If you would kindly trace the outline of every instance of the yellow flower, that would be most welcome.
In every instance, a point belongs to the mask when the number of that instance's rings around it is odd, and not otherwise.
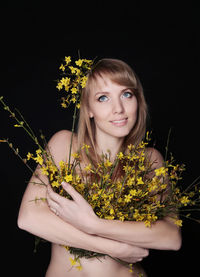
[[[119,152],[117,155],[117,156],[120,160],[123,159],[124,155],[122,152]]]
[[[113,215],[115,213],[113,208],[111,208],[110,211],[110,215]]]
[[[59,91],[60,90],[63,88],[63,84],[60,82],[59,81],[56,87]]]
[[[71,57],[69,56],[67,57],[65,57],[65,60],[67,66],[71,61]]]
[[[187,205],[190,201],[188,198],[188,196],[182,196],[184,197],[180,198],[180,202],[183,204],[185,205],[183,206],[187,206]]]
[[[61,66],[59,68],[60,70],[65,71],[65,67],[62,63]]]
[[[43,164],[43,158],[40,156],[38,156],[34,158],[35,161],[41,165]]]
[[[159,167],[161,168],[155,169],[155,172],[156,176],[162,176],[160,175],[166,176],[166,174],[168,170],[168,169],[164,167]]]
[[[49,176],[47,175],[49,175],[48,168],[49,167],[43,167],[39,168],[41,169],[43,175]]]
[[[80,272],[82,270],[82,266],[80,265],[76,266],[76,270],[77,268]]]
[[[161,190],[165,190],[167,188],[167,184],[162,184],[160,188]]]
[[[77,79],[77,83],[81,82],[80,81],[80,76],[79,76],[81,72],[80,69],[76,68],[75,67],[76,71],[76,76],[78,76]]]
[[[144,165],[140,165],[139,168],[141,171],[145,171],[145,166]]]
[[[55,174],[58,170],[56,166],[50,163],[52,162],[50,161],[47,162],[49,169],[49,171],[53,174]]]
[[[123,200],[120,196],[117,201],[118,203],[122,203],[123,201]]]
[[[81,191],[83,191],[85,187],[85,184],[83,183],[81,183],[78,185],[78,189]]]
[[[64,87],[66,92],[68,92],[70,87],[69,85],[65,85]]]
[[[76,103],[77,99],[73,96],[71,99],[71,102]]]
[[[84,60],[80,59],[76,61],[75,60],[76,65],[80,66],[81,68],[83,61]]]
[[[77,94],[78,91],[77,88],[73,87],[71,90],[72,94]]]
[[[85,77],[82,77],[81,82],[81,86],[83,89],[86,85],[86,84],[88,77],[84,76]]]
[[[127,166],[123,166],[123,169],[126,173],[131,172],[132,168],[131,166],[125,165]]]
[[[125,217],[123,215],[119,217],[120,222],[121,221],[124,221],[125,219]]]
[[[34,158],[33,159],[38,163],[41,165],[43,164],[43,159],[41,155],[42,152],[39,148],[36,152],[37,156]]]
[[[108,174],[105,175],[101,177],[103,177],[103,181],[107,181],[109,179],[110,175]]]
[[[142,181],[142,177],[138,177],[140,178],[137,178],[137,183],[138,185],[143,184],[144,184],[143,179]]]
[[[73,179],[73,177],[70,173],[68,176],[67,174],[64,178],[64,179],[67,183],[72,181]]]
[[[182,220],[178,219],[177,219],[175,220],[174,221],[174,222],[177,226],[182,227]]]
[[[133,264],[129,264],[129,272],[131,272],[132,274],[133,270]]]
[[[76,73],[76,68],[72,66],[69,66],[70,69],[72,74]]]
[[[104,163],[105,168],[106,167],[108,167],[112,166],[112,162],[111,162],[107,159]]]
[[[179,194],[180,193],[180,189],[178,188],[177,187],[174,191],[175,194]]]
[[[105,216],[105,219],[109,220],[113,220],[114,218],[114,216]]]
[[[93,196],[92,194],[92,201],[94,201],[98,199],[98,194],[94,194]]]
[[[61,103],[61,105],[63,108],[67,108],[67,107],[66,103],[62,102],[64,103]]]
[[[23,121],[20,121],[19,124],[15,124],[14,127],[23,127],[24,123]]]
[[[60,187],[60,183],[59,185],[58,181],[54,181],[51,183],[52,187],[58,187],[56,188]]]
[[[131,144],[127,146],[129,147],[128,148],[130,151],[134,149],[135,147],[135,146]]]
[[[151,222],[149,220],[145,220],[144,222],[146,227],[151,227]]]
[[[81,149],[85,149],[87,150],[91,147],[89,145],[85,144],[84,144]]]
[[[59,165],[62,172],[63,168],[64,170],[66,166],[66,163],[65,162],[61,160],[59,163]]]
[[[130,193],[132,196],[136,196],[137,194],[137,193],[136,189],[132,189],[131,188]]]
[[[66,77],[65,78],[63,77],[60,81],[60,82],[63,86],[68,87],[68,86],[70,83],[70,78]]]
[[[80,158],[80,155],[78,153],[74,153],[73,152],[72,157],[76,159]]]
[[[125,201],[126,203],[131,202],[132,196],[133,195],[128,194],[130,195],[125,195]]]
[[[75,259],[73,259],[70,257],[69,259],[71,263],[72,266],[76,265],[76,263],[77,263]]]
[[[33,158],[33,153],[32,155],[29,151],[27,155],[27,160],[31,160],[29,159]]]
[[[36,153],[37,155],[42,153],[41,149],[37,149],[39,150],[36,150]]]
[[[92,166],[90,165],[92,164],[88,164],[84,169],[86,171],[91,171]]]

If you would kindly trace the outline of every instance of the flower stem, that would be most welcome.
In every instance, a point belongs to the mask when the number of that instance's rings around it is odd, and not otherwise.
[[[72,131],[70,145],[69,155],[68,164],[68,172],[70,168],[71,157],[72,145],[72,144],[74,132],[75,126],[76,115],[77,109],[76,105],[75,105],[73,117],[72,127]]]

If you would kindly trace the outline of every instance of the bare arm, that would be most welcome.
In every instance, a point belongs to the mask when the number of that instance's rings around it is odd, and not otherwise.
[[[46,184],[48,184],[48,179],[40,173],[39,168],[37,170],[40,180],[35,176],[33,175],[24,194],[21,205],[18,218],[18,227],[56,244],[65,245],[90,250],[96,252],[102,253],[121,258],[126,260],[127,257],[136,256],[140,259],[148,254],[148,251],[137,247],[133,247],[127,244],[115,241],[111,239],[103,238],[99,236],[85,233],[55,215],[49,208],[46,201],[32,201],[36,198],[46,198],[47,194],[47,187],[36,183],[41,183],[41,179]],[[61,160],[65,160],[67,158],[62,154],[65,153],[63,146],[67,150],[66,141],[69,141],[71,135],[67,132],[63,131],[53,137],[49,142],[49,146],[56,163],[57,163]]]
[[[98,219],[95,224],[91,225],[90,233],[98,235],[106,238],[110,238],[133,245],[140,247],[151,249],[170,250],[178,250],[181,244],[180,233],[177,227],[169,218],[164,218],[166,219],[156,221],[150,228],[145,226],[143,222],[126,222]]]
[[[147,248],[169,250],[178,250],[181,245],[181,237],[179,228],[168,218],[161,220],[159,220],[153,224],[151,228],[146,227],[143,222],[126,222],[128,221],[123,222],[115,220],[106,220],[98,218],[94,213],[91,207],[70,185],[65,183],[63,186],[66,191],[73,197],[73,201],[61,197],[49,189],[48,192],[50,205],[56,205],[56,210],[58,210],[60,215],[65,221],[70,223],[77,228],[87,233],[123,242],[143,248]],[[162,166],[162,158],[158,151],[154,151],[151,156],[156,155],[157,167]],[[84,221],[80,220],[84,217]]]

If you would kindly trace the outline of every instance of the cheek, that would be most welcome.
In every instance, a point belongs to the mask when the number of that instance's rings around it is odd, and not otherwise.
[[[135,100],[131,105],[128,105],[127,110],[129,115],[135,118],[137,118],[138,108],[138,103],[136,99]]]

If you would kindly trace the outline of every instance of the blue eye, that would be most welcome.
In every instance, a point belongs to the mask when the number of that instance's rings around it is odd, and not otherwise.
[[[103,95],[99,97],[98,100],[99,102],[103,102],[107,101],[108,97],[104,95]]]
[[[131,98],[133,95],[133,93],[129,91],[125,91],[123,94],[123,97],[127,98]]]

